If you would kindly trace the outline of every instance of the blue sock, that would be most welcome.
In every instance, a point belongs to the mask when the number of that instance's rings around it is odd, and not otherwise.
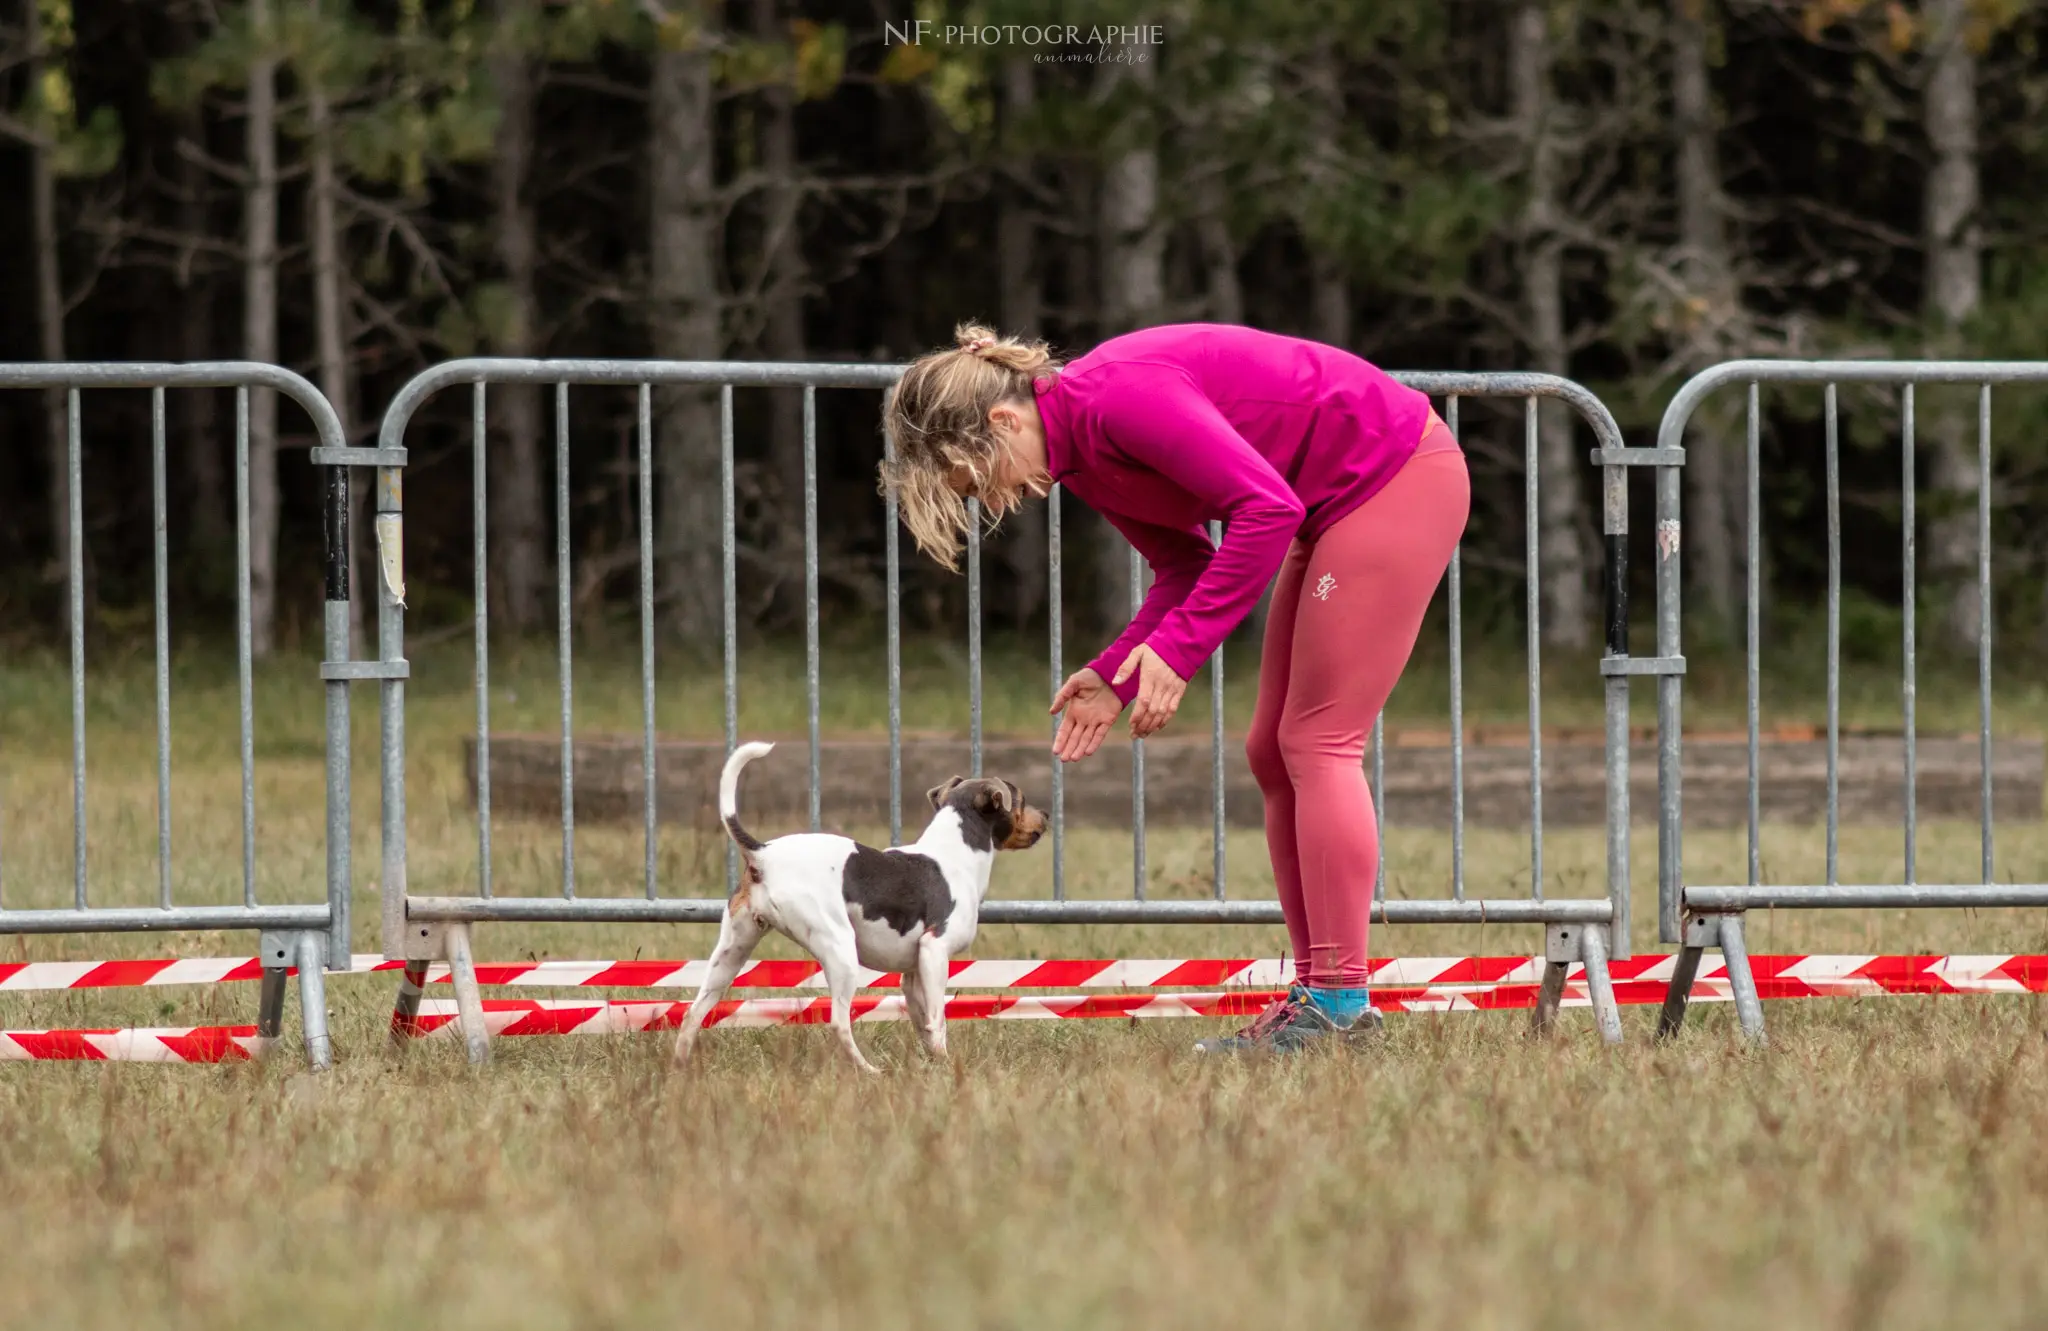
[[[1370,1007],[1369,988],[1308,987],[1306,991],[1309,1001],[1335,1024],[1341,1027],[1349,1027]]]

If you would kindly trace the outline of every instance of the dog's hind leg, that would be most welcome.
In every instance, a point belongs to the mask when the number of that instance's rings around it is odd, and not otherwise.
[[[835,939],[816,948],[815,954],[822,967],[830,991],[832,1024],[848,1057],[863,1072],[876,1074],[880,1071],[865,1058],[854,1037],[851,1018],[851,1003],[859,985],[860,971],[856,948],[849,928],[843,940]]]
[[[679,1069],[688,1063],[698,1033],[711,1008],[721,999],[766,932],[751,909],[734,912],[729,906],[722,919],[719,939],[708,965],[706,977],[683,1022],[674,1051],[674,1066]]]
[[[949,956],[946,946],[938,935],[927,932],[920,939],[917,957],[917,974],[913,982],[906,976],[906,992],[914,985],[921,995],[921,1001],[913,1015],[920,1024],[919,1035],[928,1054],[938,1058],[947,1057],[946,995],[949,972]]]

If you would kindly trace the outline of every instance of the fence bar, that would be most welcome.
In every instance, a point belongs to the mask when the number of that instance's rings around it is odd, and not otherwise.
[[[1046,515],[1048,530],[1048,614],[1049,618],[1050,696],[1055,696],[1064,681],[1063,662],[1063,643],[1061,487],[1055,483],[1048,491]],[[1055,901],[1065,901],[1064,859],[1065,843],[1064,808],[1064,762],[1055,757],[1051,766],[1051,795],[1053,896]],[[1056,739],[1062,718],[1055,716],[1050,724]]]
[[[1747,951],[1743,918],[1737,914],[1721,921],[1719,936],[1740,1029],[1746,1038],[1758,1045],[1764,1044],[1764,1020],[1761,1005]]]
[[[724,691],[723,695],[726,754],[728,758],[737,746],[737,684],[736,559],[733,387],[728,383],[720,388],[720,464],[721,468]],[[729,898],[736,889],[738,878],[737,847],[726,838],[726,890]]]
[[[560,779],[562,858],[562,898],[575,898],[574,844],[572,678],[568,383],[557,382],[555,398],[556,434],[556,532],[559,702],[561,743]]]
[[[900,845],[902,828],[901,700],[901,654],[899,598],[900,574],[898,499],[894,486],[885,487],[886,631],[886,667],[888,698],[890,845]],[[885,461],[893,465],[895,448],[893,432],[884,430]],[[885,402],[885,420],[891,416]],[[887,396],[893,399],[893,387]]]
[[[821,827],[820,676],[817,505],[816,414],[815,388],[807,384],[803,391],[803,446],[806,670],[806,707],[808,750],[808,810],[810,831],[817,832]]]
[[[165,910],[172,906],[170,776],[170,663],[169,659],[166,440],[165,394],[162,386],[151,389],[155,673],[158,785],[158,839],[160,904]]]
[[[82,453],[79,391],[74,387],[67,392],[67,578],[73,744],[74,864],[75,906],[82,911],[87,905],[85,755],[82,502]]]
[[[1632,884],[1629,859],[1631,827],[1630,789],[1632,761],[1630,723],[1632,679],[1626,674],[1606,674],[1603,685],[1605,832],[1607,894],[1614,910],[1609,937],[1611,958],[1626,959],[1632,956]],[[1630,659],[1629,467],[1603,459],[1601,471],[1605,637],[1601,667],[1604,672]],[[1602,1001],[1601,1013],[1611,1010],[1611,995]]]
[[[350,744],[351,686],[344,677],[323,680],[324,718],[326,873],[331,918],[325,934],[326,965],[347,966],[350,952],[350,912],[353,897],[351,868],[352,834]],[[351,607],[351,527],[353,483],[349,467],[331,463],[319,466],[322,487],[323,621],[323,661],[347,664],[355,659]],[[302,1003],[320,992],[320,940],[305,934],[300,939]],[[309,1053],[317,1066],[325,1066],[314,1036],[324,1030],[325,1014],[323,1007],[303,1012]]]
[[[654,558],[652,386],[644,383],[638,386],[638,519],[640,542],[640,597],[643,733],[643,794],[645,895],[651,899],[657,895],[658,806],[657,801],[654,585]]]
[[[1828,551],[1826,699],[1827,721],[1826,784],[1826,882],[1834,885],[1839,879],[1840,634],[1841,606],[1841,541],[1838,386],[1830,381],[1825,387],[1826,518]]]
[[[249,388],[240,386],[236,394],[237,605],[237,631],[242,821],[244,906],[256,905],[254,862],[253,697],[251,561],[249,449]]]
[[[2048,906],[2048,883],[2010,883],[2002,884],[1854,884],[1819,886],[1733,885],[1687,886],[1683,895],[1687,908],[1706,913],[1777,909],[1848,908],[1873,909],[2030,907]]]
[[[415,923],[460,922],[716,923],[727,904],[719,899],[583,898],[570,902],[547,898],[412,897],[408,915]],[[1149,901],[1121,898],[1064,901],[990,898],[978,916],[983,923],[1197,923],[1276,924],[1283,920],[1277,900],[1213,899]],[[1373,905],[1370,918],[1377,924],[1448,924],[1609,923],[1613,906],[1605,899],[1535,901],[1525,898],[1466,901],[1395,899]]]
[[[1990,461],[1991,415],[1991,385],[1982,384],[1979,391],[1978,412],[1979,455],[1978,460],[1978,592],[1978,662],[1980,706],[1981,817],[1981,883],[1994,882],[1991,658],[1993,611],[1991,580],[1991,473]]]
[[[132,907],[100,907],[81,912],[73,908],[26,910],[8,910],[4,918],[8,934],[152,933],[181,931],[306,930],[326,932],[330,923],[330,904],[324,902],[288,905],[175,906],[168,910],[156,905]],[[560,906],[558,902],[529,900],[529,904]],[[480,898],[458,898],[465,903],[476,903]],[[486,905],[501,905],[503,897]]]
[[[1531,825],[1531,898],[1542,901],[1545,881],[1543,875],[1540,683],[1541,679],[1540,630],[1541,599],[1540,595],[1539,434],[1539,399],[1532,395],[1525,399],[1525,538],[1527,574],[1526,611],[1528,721],[1530,737]]]
[[[1679,675],[1663,674],[1657,678],[1659,939],[1669,944],[1682,941],[1681,901],[1683,828],[1682,823],[1682,700]],[[1680,466],[1662,466],[1656,473],[1656,650],[1659,658],[1674,659],[1681,653],[1682,494]],[[1669,439],[1660,425],[1659,447],[1674,447],[1682,442],[1682,431],[1674,431]]]
[[[389,947],[396,951],[404,924],[404,903],[408,892],[405,781],[405,678],[387,677],[379,683],[380,755],[380,885],[383,902],[383,933]],[[377,468],[374,528],[379,548],[376,601],[378,617],[378,660],[394,667],[405,662],[402,547],[404,466],[382,464]],[[387,538],[399,542],[392,565],[395,581],[383,577],[384,545]],[[330,933],[330,947],[345,952],[350,948],[351,938]],[[477,396],[480,403],[483,389],[479,380]],[[344,959],[330,956],[330,965]]]
[[[1224,900],[1226,893],[1226,827],[1224,689],[1224,646],[1220,643],[1210,662],[1212,705],[1212,812],[1213,894],[1216,900]],[[1223,527],[1220,521],[1211,521],[1208,525],[1212,545],[1220,547],[1223,537]]]
[[[1452,883],[1453,901],[1465,900],[1464,832],[1465,801],[1462,644],[1462,589],[1461,566],[1462,544],[1462,539],[1454,548],[1448,570],[1449,656],[1452,798]],[[1459,396],[1446,397],[1445,422],[1454,440],[1460,444]]]
[[[1144,740],[1134,738],[1132,744],[1133,822],[1134,835],[1133,846],[1134,900],[1145,900],[1147,879],[1147,837],[1145,817],[1146,778]],[[1131,612],[1134,618],[1141,609],[1144,595],[1144,563],[1136,547],[1132,546],[1129,552],[1129,595]]]
[[[1746,611],[1746,690],[1748,882],[1759,883],[1761,874],[1760,829],[1760,755],[1759,710],[1761,633],[1760,625],[1761,557],[1759,386],[1754,380],[1748,385],[1746,443],[1747,546],[1746,559],[1747,604]]]
[[[966,544],[968,593],[968,672],[970,720],[970,775],[979,778],[982,774],[983,763],[982,574],[982,508],[978,499],[970,496],[967,500],[968,528]]]
[[[490,735],[488,687],[488,547],[486,383],[479,379],[473,386],[472,399],[474,616],[474,676],[477,740],[476,798],[478,823],[480,895],[486,898],[493,896],[492,869]]]
[[[1902,705],[1904,736],[1904,878],[1909,885],[1917,881],[1916,664],[1916,540],[1915,487],[1916,453],[1915,426],[1915,386],[1909,382],[1902,389],[1903,435],[1902,505],[1903,545],[1903,658]]]

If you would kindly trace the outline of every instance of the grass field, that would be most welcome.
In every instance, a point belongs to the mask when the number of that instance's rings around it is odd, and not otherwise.
[[[0,1276],[17,1326],[364,1325],[377,1318],[522,1327],[1217,1326],[1290,1321],[1461,1327],[2038,1325],[2048,1304],[2036,1243],[2048,1213],[2048,1041],[2038,1000],[1903,999],[1773,1005],[1770,1053],[1741,1052],[1726,1007],[1700,1007],[1685,1041],[1653,1048],[1644,1009],[1627,1011],[1628,1048],[1602,1049],[1582,1012],[1538,1044],[1518,1016],[1395,1017],[1374,1053],[1217,1068],[1182,1053],[1203,1023],[961,1025],[949,1069],[922,1066],[901,1026],[861,1032],[888,1077],[851,1079],[818,1029],[708,1033],[687,1081],[666,1076],[667,1038],[501,1041],[492,1066],[474,1073],[445,1041],[394,1054],[382,1043],[390,981],[332,982],[338,1067],[315,1078],[292,1051],[262,1067],[12,1066],[0,1072]],[[0,676],[0,888],[9,907],[70,901],[69,709],[60,663],[17,652]],[[149,902],[156,892],[155,773],[147,654],[104,653],[89,698],[93,900]],[[174,862],[179,901],[239,900],[241,852],[231,663],[201,654],[180,662],[176,683]],[[259,893],[272,902],[320,895],[321,744],[307,661],[265,670],[257,705]],[[464,649],[420,652],[409,719],[413,890],[469,891],[475,836],[457,749],[474,716]],[[2021,913],[1759,917],[1752,949],[2048,951],[2048,926]],[[7,1027],[251,1021],[251,986],[6,997]],[[977,955],[1277,955],[1278,929],[987,929]],[[703,956],[699,929],[495,927],[478,935],[483,957]],[[496,662],[492,701],[500,727],[546,729],[553,714],[552,652],[538,647]],[[0,939],[5,957],[248,954],[251,938]],[[374,942],[376,839],[372,693],[358,692],[358,949]],[[745,731],[800,734],[800,662],[768,653],[748,661]],[[639,711],[631,663],[600,654],[579,667],[579,723],[629,729]],[[499,830],[499,891],[551,891],[559,842],[553,828],[507,825]],[[633,891],[641,855],[637,831],[590,828],[578,840],[587,892]],[[991,729],[1036,733],[1043,664],[997,656],[990,699]],[[1381,930],[1376,952],[1534,951],[1537,930]],[[1129,838],[1102,831],[1073,837],[1069,877],[1079,895],[1128,891]],[[1388,850],[1394,892],[1437,896],[1449,854],[1440,835],[1395,828]],[[1551,892],[1597,896],[1604,880],[1598,834],[1566,831],[1546,839]],[[660,845],[665,891],[717,891],[720,844],[678,827]],[[864,657],[827,676],[827,730],[870,729],[880,670]],[[1207,834],[1153,833],[1156,894],[1206,891]],[[1474,891],[1526,891],[1526,833],[1473,833]],[[918,715],[958,724],[957,661],[917,653],[907,681]],[[686,676],[662,691],[663,730],[717,733],[716,682]],[[1922,830],[1923,879],[1974,875],[1977,829],[1937,823]],[[1899,871],[1898,828],[1845,832],[1844,878],[1885,879]],[[2041,880],[2048,829],[2000,826],[2000,876]],[[1813,873],[1820,839],[1810,829],[1769,828],[1766,867],[1778,878]],[[1473,678],[1473,721],[1520,717],[1518,664]],[[1742,873],[1742,834],[1693,834],[1686,850],[1693,879]],[[1701,665],[1687,718],[1704,726],[1740,720],[1728,673]],[[1546,679],[1546,718],[1577,725],[1598,717],[1593,681]],[[1929,728],[1968,725],[1975,699],[1936,680],[1921,685]],[[2001,730],[2041,732],[2047,712],[2030,681],[1999,695]],[[1637,837],[1637,947],[1654,947],[1653,838]],[[1233,893],[1271,891],[1258,837],[1231,842]],[[1887,721],[1884,677],[1849,681],[1850,720]],[[1443,690],[1424,668],[1394,710],[1422,721]],[[997,891],[1027,891],[1041,867],[1022,858],[1002,868]],[[1773,708],[1811,720],[1813,692],[1797,680]],[[1232,671],[1230,719],[1243,718],[1250,661]],[[1185,723],[1206,724],[1202,688]]]

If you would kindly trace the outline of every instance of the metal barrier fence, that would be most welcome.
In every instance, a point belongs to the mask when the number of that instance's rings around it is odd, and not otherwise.
[[[1725,384],[1747,383],[1747,610],[1748,882],[1734,885],[1690,885],[1682,877],[1682,794],[1675,779],[1665,787],[1660,817],[1660,935],[1682,947],[1659,1030],[1668,1036],[1679,1030],[1704,948],[1719,947],[1724,954],[1742,1031],[1755,1042],[1765,1038],[1763,1013],[1747,958],[1743,918],[1750,909],[2019,907],[2048,905],[2048,885],[1995,882],[1991,708],[1992,632],[1990,460],[1992,386],[2048,382],[2048,362],[1755,361],[1727,362],[1697,374],[1679,390],[1662,417],[1658,450],[1679,450],[1686,425],[1701,402]],[[1760,542],[1759,390],[1765,383],[1824,385],[1827,548],[1827,738],[1825,883],[1765,885],[1759,848]],[[1902,715],[1904,882],[1897,884],[1839,883],[1841,558],[1841,516],[1838,393],[1840,384],[1897,386],[1900,390],[1902,477]],[[1977,386],[1977,636],[1981,786],[1980,882],[1936,885],[1918,883],[1916,635],[1915,387],[1926,384]],[[1660,650],[1677,651],[1676,568],[1667,590],[1660,581]],[[1678,734],[1675,697],[1668,715],[1659,710],[1666,742]]]
[[[310,1062],[324,1068],[332,1057],[325,1012],[323,969],[348,969],[350,948],[350,777],[349,680],[389,677],[350,659],[347,466],[372,461],[371,450],[348,448],[334,409],[308,381],[288,370],[258,363],[53,363],[0,365],[0,389],[58,390],[66,393],[68,542],[65,558],[69,629],[73,846],[72,905],[53,909],[0,908],[0,934],[79,934],[144,931],[260,931],[263,971],[258,1034],[274,1038],[280,1031],[288,970],[298,969],[304,1034]],[[249,403],[251,390],[272,389],[298,403],[312,420],[318,439],[311,460],[323,468],[325,752],[325,900],[291,904],[258,902],[256,880],[249,481]],[[147,388],[151,394],[154,608],[154,682],[157,800],[157,902],[152,906],[91,904],[88,873],[85,679],[82,391]],[[172,846],[166,389],[228,387],[236,389],[236,621],[240,725],[242,902],[234,905],[180,905],[173,900]]]
[[[797,389],[803,392],[806,692],[811,826],[819,825],[820,769],[816,396],[818,389],[888,390],[901,372],[896,365],[582,360],[539,361],[472,359],[441,364],[402,388],[384,415],[378,455],[402,458],[405,431],[421,404],[444,388],[470,385],[477,592],[475,613],[479,888],[476,896],[414,896],[402,890],[404,793],[396,764],[386,769],[385,951],[412,960],[447,960],[455,970],[472,1057],[487,1055],[470,958],[469,926],[488,921],[715,923],[726,901],[662,897],[656,881],[655,677],[652,393],[656,387],[716,388],[719,398],[725,738],[728,753],[738,742],[733,394],[737,388]],[[1507,398],[1525,401],[1532,892],[1528,898],[1478,899],[1465,896],[1461,559],[1454,557],[1448,579],[1451,668],[1453,883],[1449,900],[1389,900],[1376,893],[1374,920],[1395,923],[1540,923],[1549,927],[1548,953],[1560,988],[1566,963],[1583,959],[1594,981],[1601,1033],[1618,1040],[1620,1022],[1605,980],[1607,955],[1629,956],[1628,695],[1632,676],[1657,673],[1670,686],[1683,665],[1674,652],[1654,660],[1630,660],[1627,641],[1627,468],[1660,465],[1659,521],[1675,521],[1679,451],[1624,448],[1611,414],[1588,389],[1553,375],[1432,373],[1397,374],[1409,386],[1444,399],[1446,421],[1456,433],[1463,397]],[[493,894],[486,595],[486,393],[490,384],[552,385],[555,390],[556,538],[561,736],[562,888],[556,897],[506,897]],[[575,877],[573,677],[567,503],[570,387],[601,385],[637,389],[644,870],[641,896],[581,897]],[[1544,898],[1538,560],[1538,402],[1551,397],[1570,405],[1593,428],[1603,477],[1606,550],[1606,755],[1608,896],[1600,899],[1556,900]],[[1133,892],[1127,899],[1076,899],[1066,894],[1064,776],[1054,762],[1051,796],[1053,879],[1052,899],[989,899],[979,917],[988,922],[1278,923],[1277,901],[1232,899],[1225,894],[1221,653],[1211,664],[1214,826],[1213,891],[1208,900],[1147,900],[1143,741],[1133,743]],[[902,750],[898,524],[893,497],[885,497],[891,843],[902,833]],[[975,529],[967,547],[970,755],[979,775],[983,744],[980,531]],[[1061,636],[1061,497],[1056,487],[1049,501],[1050,680],[1055,689],[1065,674]],[[383,654],[394,662],[402,657],[402,618],[395,607],[384,625]],[[1371,753],[1376,803],[1384,813],[1382,725],[1375,723]],[[1139,602],[1142,570],[1132,551],[1132,599]],[[1555,993],[1537,1015],[1546,1024],[1555,1010]],[[736,868],[728,850],[728,892]]]

